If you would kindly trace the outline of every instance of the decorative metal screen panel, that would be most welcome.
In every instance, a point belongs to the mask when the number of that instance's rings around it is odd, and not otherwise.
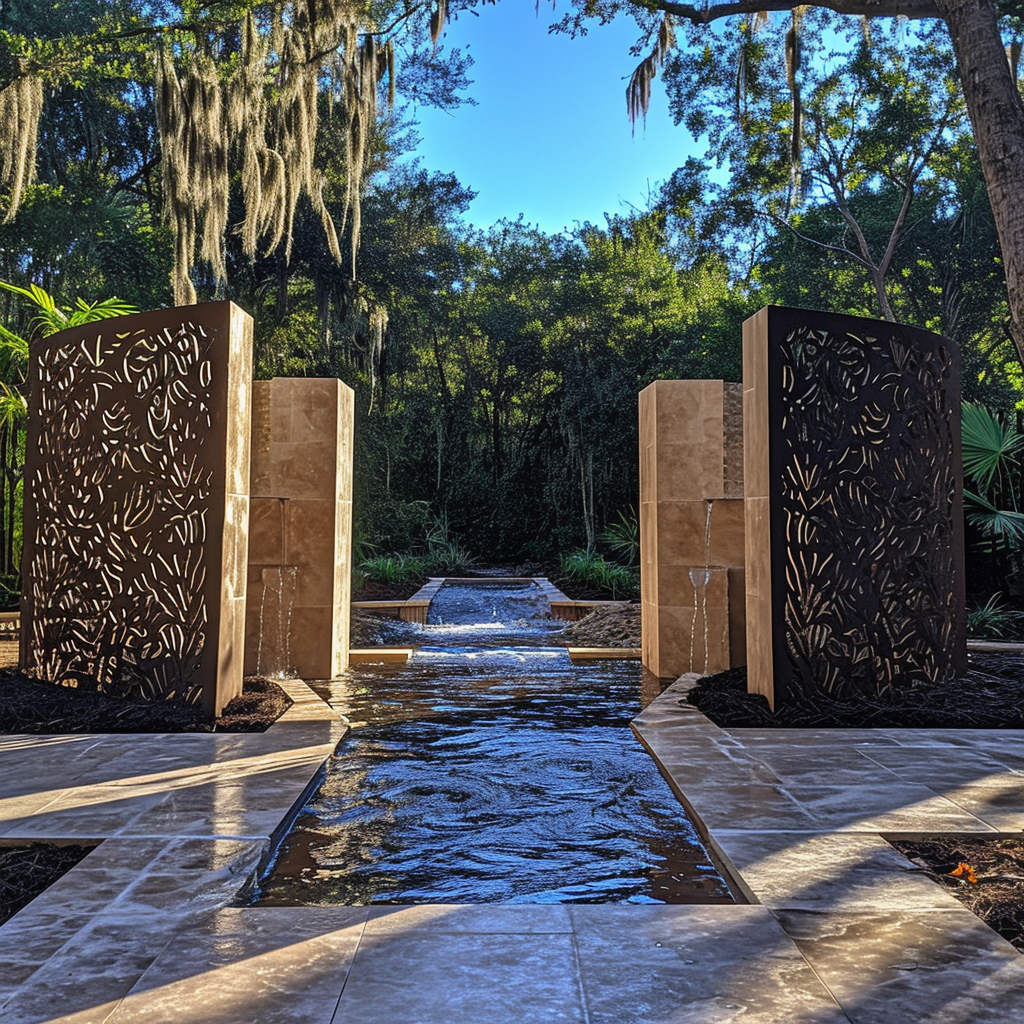
[[[31,675],[55,683],[153,699],[180,697],[218,712],[225,696],[240,689],[240,665],[221,651],[225,625],[231,626],[234,600],[244,600],[244,551],[248,481],[247,452],[239,439],[249,437],[250,318],[229,303],[221,302],[124,317],[69,330],[42,341],[33,353],[27,450],[22,666]],[[235,564],[241,543],[241,575]]]
[[[768,515],[761,518],[770,560],[771,643],[774,695],[810,698],[820,691],[839,698],[853,693],[883,695],[892,689],[926,684],[958,674],[965,665],[963,566],[962,488],[959,425],[959,366],[954,346],[938,335],[902,325],[806,310],[770,307],[767,312],[765,381],[745,381],[745,388],[765,388],[768,443],[746,447],[766,452]]]

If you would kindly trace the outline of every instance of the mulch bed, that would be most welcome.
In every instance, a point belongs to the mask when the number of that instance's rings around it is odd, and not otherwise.
[[[1004,836],[998,838],[956,835],[898,838],[887,838],[888,842],[927,874],[949,890],[954,897],[1015,946],[1020,952],[1024,952],[1024,837]]]
[[[14,845],[0,844],[0,925],[8,920],[85,857],[96,846],[76,843],[21,842]]]
[[[365,601],[403,601],[409,599],[428,582],[425,576],[421,581],[401,584],[391,584],[372,581],[366,582],[363,586],[352,592],[351,600],[356,602]]]
[[[212,732],[263,732],[292,704],[291,699],[275,682],[262,677],[246,677],[242,694],[226,705],[220,718],[212,723],[203,718],[199,709],[174,700],[147,702],[116,697],[103,693],[53,685],[29,678],[16,670],[0,670],[0,733],[41,734],[138,732],[143,733]]]
[[[632,603],[620,602],[595,608],[581,619],[569,625],[552,638],[553,642],[572,647],[613,648],[641,648],[641,605]]]
[[[947,683],[901,691],[879,698],[859,696],[842,699],[816,698],[814,704],[794,703],[771,710],[765,697],[746,692],[746,669],[739,668],[702,678],[685,699],[720,727],[787,727],[791,728],[836,727],[1024,728],[1024,657],[1011,653],[970,653],[968,674]]]

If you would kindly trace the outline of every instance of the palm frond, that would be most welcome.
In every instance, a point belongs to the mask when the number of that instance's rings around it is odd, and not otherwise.
[[[967,505],[965,512],[968,521],[979,528],[985,536],[992,538],[995,542],[1002,541],[1012,547],[1024,541],[1024,513],[1011,510],[1000,509],[983,497],[965,489],[964,498]]]
[[[978,404],[965,402],[962,406],[962,441],[963,465],[965,473],[976,480],[982,489],[988,488],[996,477],[1017,463],[1019,454],[1024,447],[1024,435],[1020,434],[1013,425],[1001,422],[990,410]]]

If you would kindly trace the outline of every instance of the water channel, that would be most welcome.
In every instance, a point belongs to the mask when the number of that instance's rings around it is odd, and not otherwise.
[[[684,811],[629,728],[629,722],[658,692],[657,683],[644,682],[638,661],[613,660],[572,664],[564,648],[550,646],[550,634],[565,624],[550,619],[546,600],[534,584],[504,587],[444,585],[432,603],[421,645],[406,665],[357,665],[344,679],[313,685],[353,726],[319,791],[297,820],[256,898],[260,904],[306,905],[392,903],[662,903],[733,902]]]

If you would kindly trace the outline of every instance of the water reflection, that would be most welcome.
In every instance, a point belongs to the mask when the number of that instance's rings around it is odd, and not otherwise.
[[[731,902],[684,812],[627,725],[640,709],[641,669],[637,662],[609,661],[574,666],[560,647],[483,647],[491,629],[468,630],[452,616],[443,627],[428,626],[423,639],[432,641],[406,665],[365,665],[320,690],[353,725],[350,737],[321,789],[283,845],[275,870],[262,887],[261,903],[339,904],[458,902]],[[535,645],[549,628],[533,611],[510,624],[507,601],[494,621],[519,644],[523,631]],[[657,694],[657,681],[642,680],[646,697]]]

